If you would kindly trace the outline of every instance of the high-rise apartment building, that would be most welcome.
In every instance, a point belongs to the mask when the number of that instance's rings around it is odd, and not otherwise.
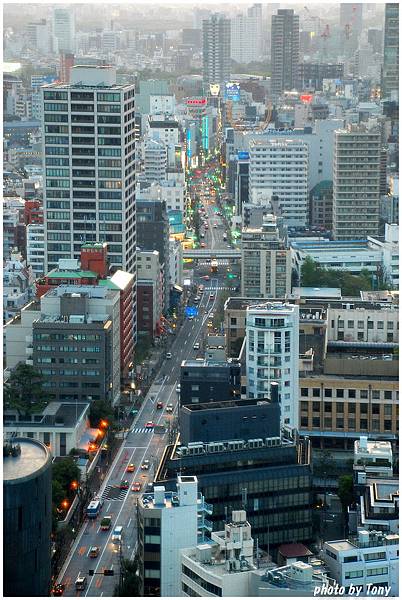
[[[53,8],[53,31],[55,50],[59,52],[65,51],[70,52],[74,52],[75,48],[75,22],[73,8]]]
[[[43,131],[45,164],[44,209],[46,241],[45,273],[57,266],[58,260],[66,258],[79,258],[82,244],[86,242],[107,242],[111,271],[121,269],[135,274],[136,263],[135,196],[135,151],[134,85],[117,85],[116,80],[116,70],[112,67],[87,67],[76,66],[71,69],[71,84],[53,84],[43,88]]]
[[[246,319],[246,362],[248,393],[251,398],[266,398],[269,393],[272,382],[278,382],[279,401],[281,406],[281,424],[294,428],[298,428],[299,403],[299,309],[297,305],[274,303],[268,303],[248,307]]]
[[[299,16],[295,14],[293,9],[279,9],[276,15],[272,15],[271,44],[271,89],[273,97],[277,97],[285,90],[290,90],[296,87],[297,83],[298,71],[300,42],[299,25]]]
[[[381,134],[379,128],[370,128],[365,125],[351,125],[347,129],[335,131],[335,137],[333,171],[333,234],[335,240],[353,240],[364,239],[368,236],[377,236],[379,231],[380,197],[381,171]]]
[[[285,241],[281,236],[278,229],[276,216],[272,215],[264,215],[261,228],[243,228],[241,242],[242,257],[241,262],[241,297],[259,298],[284,298],[291,290],[291,273],[292,269],[290,249],[286,247]]]
[[[294,227],[305,227],[308,219],[309,150],[308,143],[300,139],[281,138],[275,139],[255,139],[250,142],[249,195],[251,203],[259,193],[265,194],[270,201],[272,195],[278,196],[278,204],[286,225]]]
[[[208,19],[203,21],[202,27],[203,31],[203,78],[205,87],[213,83],[218,83],[222,85],[230,81],[231,38],[231,26],[230,19],[218,14],[213,14]]]
[[[261,5],[257,4],[247,10],[247,14],[237,14],[231,21],[231,58],[235,61],[241,64],[245,64],[259,60],[261,56],[262,36],[262,24]]]
[[[387,3],[385,6],[384,44],[384,54],[382,74],[382,98],[393,99],[398,98],[399,86],[399,4],[395,3]]]
[[[159,183],[166,179],[167,167],[167,148],[164,141],[153,139],[146,139],[144,146],[144,159],[143,163],[144,169],[144,180],[150,183],[156,182]]]

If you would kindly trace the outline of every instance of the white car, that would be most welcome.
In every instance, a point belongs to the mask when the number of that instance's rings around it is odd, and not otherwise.
[[[180,393],[181,389],[181,384],[179,384],[181,383],[177,384],[176,388],[176,392],[179,393]]]
[[[169,352],[167,353],[166,354],[166,359],[170,359],[172,358],[172,354]]]
[[[173,411],[173,403],[172,405],[171,403],[166,406],[166,412],[168,413],[172,413]],[[176,390],[177,392],[177,387]]]
[[[193,345],[193,349],[195,350],[199,350],[200,348],[200,344],[201,343],[197,342]]]

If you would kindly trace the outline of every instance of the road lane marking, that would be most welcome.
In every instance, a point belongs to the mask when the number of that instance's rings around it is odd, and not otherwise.
[[[78,553],[81,557],[84,553],[85,555],[86,548],[88,547],[84,546],[81,546],[78,552]]]
[[[110,503],[107,508],[107,511],[108,513],[111,507],[111,503]]]
[[[97,581],[96,579],[96,585],[95,583],[96,588],[100,588],[102,584],[102,581],[103,577],[101,576],[102,577],[98,577]]]
[[[132,520],[131,516],[127,525],[127,529],[130,525]]]

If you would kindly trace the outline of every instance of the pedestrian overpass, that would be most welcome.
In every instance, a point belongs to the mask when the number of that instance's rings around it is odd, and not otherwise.
[[[204,260],[211,260],[212,258],[221,259],[230,259],[235,260],[241,258],[241,250],[225,249],[218,249],[214,250],[210,249],[188,249],[183,251],[183,259]]]

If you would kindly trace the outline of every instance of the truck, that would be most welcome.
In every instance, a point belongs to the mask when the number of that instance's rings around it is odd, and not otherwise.
[[[101,501],[99,500],[93,500],[88,504],[86,512],[88,518],[97,518],[100,512],[101,508]]]
[[[101,530],[105,531],[110,529],[111,525],[112,517],[110,516],[106,516],[102,518],[100,526]]]

